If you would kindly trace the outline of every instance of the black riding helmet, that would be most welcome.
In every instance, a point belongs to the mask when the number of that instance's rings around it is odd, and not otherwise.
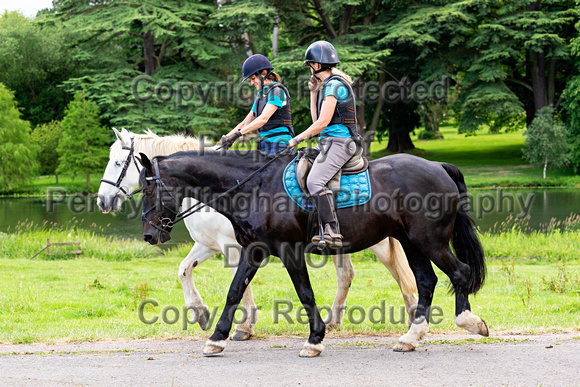
[[[318,41],[311,44],[307,49],[305,55],[305,60],[304,65],[305,67],[309,65],[309,63],[319,63],[324,66],[328,67],[332,67],[336,66],[339,62],[338,54],[336,50],[332,44],[326,41]]]
[[[255,54],[246,59],[242,66],[242,74],[243,78],[242,82],[249,78],[251,75],[257,74],[262,80],[263,78],[260,73],[263,70],[269,70],[270,73],[274,68],[268,59],[264,56],[260,54]],[[269,73],[264,77],[267,78]]]

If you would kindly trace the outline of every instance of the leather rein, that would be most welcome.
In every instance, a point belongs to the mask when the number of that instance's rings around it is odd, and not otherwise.
[[[226,191],[206,203],[198,202],[181,213],[177,213],[170,209],[170,211],[176,214],[176,218],[173,221],[169,218],[164,218],[160,217],[158,220],[161,226],[155,224],[147,218],[148,214],[159,207],[159,214],[163,209],[164,205],[160,193],[163,188],[168,192],[173,200],[179,204],[160,177],[158,163],[156,157],[152,160],[154,176],[145,178],[149,181],[155,181],[157,190],[157,205],[142,213],[142,219],[159,231],[170,232],[174,225],[196,212],[197,212],[240,187],[266,168],[276,160],[290,151],[290,149],[286,148],[278,153],[271,159],[255,171]]]

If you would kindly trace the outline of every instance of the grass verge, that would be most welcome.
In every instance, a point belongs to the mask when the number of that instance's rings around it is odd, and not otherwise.
[[[542,168],[530,166],[522,157],[522,150],[524,141],[523,130],[507,133],[498,134],[478,132],[476,136],[467,137],[463,134],[458,134],[456,127],[446,126],[439,129],[445,138],[441,140],[420,140],[413,134],[412,139],[416,148],[409,153],[431,160],[451,163],[459,167],[465,176],[466,184],[471,188],[520,187],[580,187],[580,176],[576,175],[571,168],[548,169],[547,179],[542,179]],[[371,147],[371,158],[376,158],[392,154],[386,150],[386,140],[381,143],[374,142]]]
[[[203,332],[197,324],[183,326],[183,293],[177,274],[178,265],[185,255],[186,246],[148,259],[132,259],[138,256],[126,252],[128,261],[108,260],[107,255],[55,261],[0,258],[0,343],[56,342],[65,341],[71,342],[112,339],[163,338],[185,337],[191,335],[207,337],[211,332]],[[471,298],[473,311],[485,319],[492,331],[505,330],[529,333],[580,330],[580,262],[577,255],[580,231],[552,231],[547,238],[563,235],[570,244],[539,244],[533,260],[525,258],[525,251],[540,235],[524,235],[514,230],[510,232],[510,250],[497,254],[504,241],[502,235],[485,234],[482,240],[488,256],[488,275],[486,284],[476,296]],[[353,255],[356,275],[350,290],[344,324],[336,334],[402,334],[406,331],[405,316],[401,314],[402,300],[398,286],[387,271],[368,250]],[[273,259],[259,271],[251,284],[256,303],[261,309],[256,330],[256,337],[276,335],[308,335],[308,326],[300,311],[300,304],[287,273],[278,259]],[[221,258],[217,257],[194,269],[195,283],[212,313],[214,326],[221,312],[232,276]],[[328,307],[332,305],[336,287],[335,270],[330,259],[312,257],[320,268],[308,268],[318,305]],[[437,270],[439,279],[433,303],[441,309],[440,323],[430,325],[432,333],[459,331],[454,322],[454,297],[448,294],[449,279]],[[3,249],[15,249],[27,238],[35,238],[34,233],[21,232],[20,239],[1,239]],[[148,304],[144,310],[144,318],[160,317],[154,324],[143,324],[138,315],[138,307],[144,299],[154,299],[159,305]],[[111,250],[111,242],[91,235],[95,240],[95,250]],[[288,310],[289,321],[273,307],[277,304],[279,310]],[[176,312],[167,310],[171,306],[176,306],[179,315],[173,324]],[[126,244],[118,249],[132,250],[133,246]],[[374,307],[373,318],[368,317]],[[117,252],[113,256],[124,257]]]

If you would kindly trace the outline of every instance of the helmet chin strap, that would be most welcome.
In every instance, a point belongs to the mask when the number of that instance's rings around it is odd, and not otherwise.
[[[271,75],[272,71],[270,70],[268,70],[268,72],[264,78],[260,73],[261,72],[256,73],[260,80],[261,85],[261,89],[259,90],[263,90],[264,88],[264,81]]]
[[[321,80],[316,74],[320,73],[321,72],[326,70],[321,64],[321,68],[319,70],[315,70],[310,61],[309,66],[312,70],[313,71],[313,75],[318,81],[322,82],[322,78]]]

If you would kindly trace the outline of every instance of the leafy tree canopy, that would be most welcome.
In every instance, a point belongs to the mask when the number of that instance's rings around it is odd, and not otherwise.
[[[85,92],[76,94],[66,109],[64,118],[62,122],[62,136],[57,149],[59,156],[59,165],[57,169],[58,173],[66,173],[74,176],[85,172],[87,179],[87,188],[90,183],[90,171],[102,171],[108,160],[108,153],[107,144],[109,143],[108,130],[99,123],[99,109],[97,105],[85,97]]]
[[[31,131],[29,122],[21,119],[21,114],[15,105],[13,93],[4,85],[0,83],[0,137],[2,140],[0,143],[0,192],[10,192],[19,187],[29,179],[36,175],[37,170],[36,153],[35,147],[31,145],[30,136]]]
[[[31,122],[33,126],[56,119],[62,119],[64,108],[70,99],[65,91],[58,86],[74,74],[76,67],[72,60],[66,44],[70,37],[60,24],[41,26],[27,18],[17,12],[5,12],[0,18],[0,40],[2,48],[0,52],[0,81],[15,92],[16,98],[23,113],[23,118]]]
[[[526,137],[524,144],[523,155],[530,163],[543,166],[543,178],[546,179],[546,170],[549,164],[555,167],[561,167],[569,160],[568,139],[568,132],[566,126],[557,122],[554,116],[554,109],[550,106],[546,106],[539,111],[532,123],[524,133]]]

